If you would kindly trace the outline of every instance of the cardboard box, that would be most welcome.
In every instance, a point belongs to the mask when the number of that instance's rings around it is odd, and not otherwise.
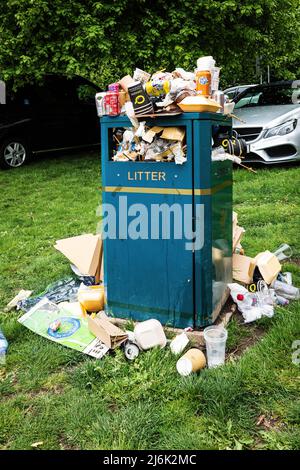
[[[179,141],[182,142],[185,136],[185,129],[180,127],[165,127],[161,136],[161,138],[169,140]]]
[[[101,235],[85,234],[78,236],[57,240],[54,247],[68,258],[71,263],[75,265],[82,275],[89,276],[94,276],[97,284],[102,278],[103,270],[102,266],[103,250]]]
[[[135,81],[130,75],[126,75],[118,82],[122,89],[127,93],[128,91],[128,87],[133,84],[135,83]]]
[[[88,327],[91,333],[95,335],[99,339],[110,349],[114,349],[119,346],[125,341],[127,340],[128,336],[126,333],[109,321],[109,319],[104,312],[99,312],[95,317],[89,316],[88,319]]]
[[[154,113],[153,105],[143,87],[140,82],[135,82],[128,86],[128,92],[133,106],[134,112],[136,116],[141,115]]]
[[[281,270],[281,265],[277,258],[274,254],[267,250],[267,251],[258,254],[254,259],[254,265],[257,266],[263,278],[267,284],[271,284]]]
[[[258,268],[262,277],[267,284],[271,284],[281,270],[281,265],[275,255],[269,251],[264,251],[266,252],[259,253],[255,258],[251,258],[247,256],[234,253],[232,258],[233,268],[233,278],[238,281],[246,284],[250,284],[253,280],[253,276],[255,268]]]

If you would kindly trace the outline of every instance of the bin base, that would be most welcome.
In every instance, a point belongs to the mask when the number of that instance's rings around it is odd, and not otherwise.
[[[224,311],[220,313],[220,310],[217,316],[217,321],[215,321],[215,325],[220,325],[226,328],[233,314],[236,310],[236,306],[234,303],[233,305],[223,309]],[[197,346],[204,349],[205,343],[203,333],[203,327],[202,329],[190,331],[186,331],[188,338]],[[172,335],[177,335],[185,331],[184,329],[171,327],[167,326],[163,326],[165,333]],[[125,325],[130,320],[128,319],[118,318],[114,318],[110,317],[110,321],[117,326],[121,327]],[[134,325],[139,322],[133,321]],[[225,307],[224,302],[221,307]]]

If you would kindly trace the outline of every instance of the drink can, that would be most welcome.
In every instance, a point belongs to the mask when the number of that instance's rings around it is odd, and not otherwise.
[[[215,91],[212,96],[212,97],[221,107],[221,109],[219,111],[220,113],[224,113],[224,109],[225,97],[224,93],[221,91]]]
[[[206,97],[209,97],[211,93],[211,72],[208,70],[197,70],[196,73],[196,89],[197,93]]]
[[[108,90],[112,92],[119,92],[119,84],[117,83],[113,83],[108,86]]]
[[[104,101],[105,114],[113,116],[119,115],[120,113],[119,94],[118,92],[114,92],[108,91],[105,96]]]
[[[106,92],[100,92],[95,95],[95,101],[96,105],[97,113],[99,117],[102,117],[105,113],[104,99],[106,95]]]

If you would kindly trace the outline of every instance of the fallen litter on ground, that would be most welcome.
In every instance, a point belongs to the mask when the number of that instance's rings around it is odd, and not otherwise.
[[[102,264],[103,259],[102,242],[99,237],[88,234],[59,241],[55,246],[71,263],[72,272],[76,266],[78,276],[65,279],[52,284],[41,294],[26,298],[30,291],[21,291],[9,305],[25,312],[18,321],[33,332],[61,345],[74,349],[100,360],[110,351],[120,347],[129,361],[135,360],[141,352],[157,347],[163,348],[168,347],[178,358],[176,367],[179,374],[184,376],[197,372],[206,366],[215,367],[224,364],[227,333],[226,327],[235,309],[235,304],[217,320],[214,326],[198,331],[188,328],[184,331],[177,328],[163,327],[159,321],[153,318],[142,322],[134,322],[134,331],[126,330],[126,320],[117,319],[109,316],[109,312],[105,312],[105,298],[102,280]],[[240,241],[246,230],[238,225],[237,214],[233,212],[233,277],[240,282],[228,284],[231,296],[246,323],[250,323],[264,316],[270,317],[274,315],[276,305],[286,305],[293,299],[299,299],[299,289],[293,286],[291,273],[283,272],[278,258],[288,259],[291,254],[291,248],[285,243],[273,253],[267,250],[253,258],[246,256]],[[174,338],[168,341],[165,332]],[[99,283],[90,285],[91,279]],[[213,348],[209,344],[210,340]]]
[[[28,328],[35,333],[48,339],[62,345],[89,355],[98,359],[102,358],[108,351],[108,347],[90,332],[88,326],[88,321],[82,313],[79,302],[75,307],[67,301],[57,305],[45,297],[41,300],[18,320],[21,324]],[[60,325],[56,330],[51,329],[51,325],[59,319]]]

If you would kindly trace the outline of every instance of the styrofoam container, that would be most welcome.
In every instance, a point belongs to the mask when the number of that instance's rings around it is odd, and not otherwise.
[[[188,96],[181,101],[178,105],[184,112],[217,112],[221,107],[217,102],[209,98],[207,98],[201,95],[196,95],[198,96]]]
[[[158,320],[154,319],[150,319],[139,323],[135,325],[134,332],[135,339],[138,345],[141,349],[146,350],[158,346],[162,348],[166,346],[167,340],[163,328],[161,324]]]

